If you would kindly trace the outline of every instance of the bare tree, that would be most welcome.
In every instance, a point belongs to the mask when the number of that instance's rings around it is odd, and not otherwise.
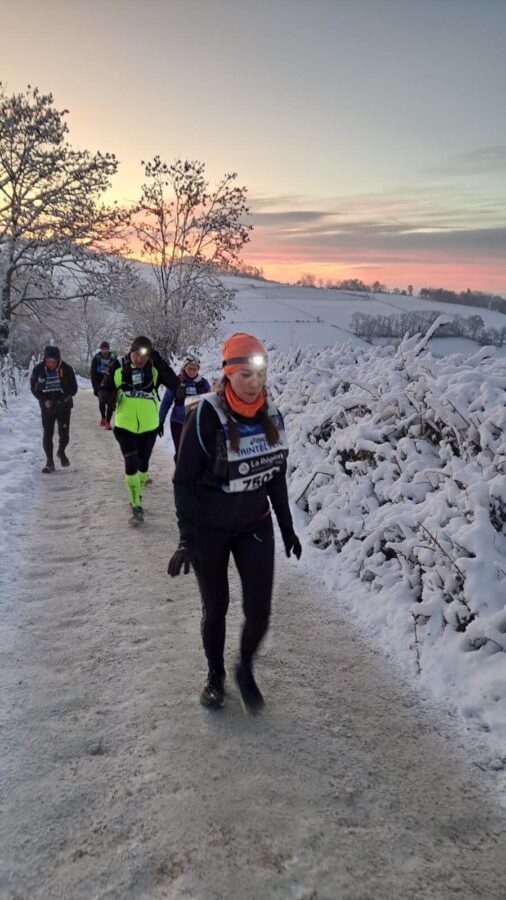
[[[484,330],[484,322],[480,315],[476,314],[466,318],[466,324],[469,335],[473,340],[477,340],[480,332]]]
[[[99,201],[118,165],[114,155],[72,149],[66,139],[68,128],[64,118],[68,111],[55,109],[52,94],[42,95],[37,88],[28,87],[26,92],[9,96],[0,82],[0,355],[8,352],[12,316],[23,309],[43,306],[50,299],[57,299],[62,303],[71,298],[89,296],[96,292],[112,249],[108,241],[119,234],[119,227],[125,215],[117,209],[106,206]]]
[[[300,278],[296,283],[297,286],[301,286],[315,288],[316,286],[316,276],[312,273],[306,272],[302,272]]]
[[[108,257],[106,266],[102,272],[100,267],[86,280],[91,291],[73,298],[62,298],[54,288],[53,282],[47,290],[44,302],[26,302],[16,311],[11,332],[11,346],[14,357],[25,366],[32,356],[37,354],[50,338],[54,339],[65,355],[82,374],[88,370],[90,357],[96,350],[101,339],[117,342],[124,336],[125,324],[121,303],[125,295],[137,282],[134,264],[117,257]]]
[[[198,304],[192,309],[191,305],[178,317],[167,316],[160,301],[157,285],[148,279],[141,277],[124,290],[118,304],[123,316],[119,331],[125,345],[137,334],[146,334],[154,340],[156,347],[164,352],[167,356],[181,354],[191,347],[197,348],[209,338],[214,331],[215,325],[210,323],[207,304]],[[222,315],[216,322],[217,328]]]
[[[114,342],[119,330],[119,312],[106,307],[94,297],[82,297],[67,303],[63,316],[59,315],[52,330],[55,338],[60,346],[64,345],[67,353],[73,360],[74,367],[80,374],[88,375],[91,359],[97,350],[102,339],[107,339]]]
[[[219,274],[239,262],[240,251],[248,240],[252,226],[244,224],[243,219],[249,212],[246,202],[246,188],[235,186],[236,173],[226,174],[212,191],[205,177],[205,164],[199,161],[178,159],[169,166],[156,155],[152,162],[143,162],[146,181],[142,186],[142,194],[131,220],[135,236],[140,240],[143,257],[150,262],[156,288],[156,297],[144,287],[142,302],[147,314],[147,321],[156,319],[156,342],[166,353],[183,351],[188,342],[188,334],[206,336],[214,335],[226,310],[233,307],[234,290],[226,286]]]

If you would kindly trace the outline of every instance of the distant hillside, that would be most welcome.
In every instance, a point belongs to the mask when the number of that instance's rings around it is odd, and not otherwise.
[[[354,314],[361,313],[378,316],[416,311],[423,312],[431,311],[448,316],[460,315],[465,318],[473,314],[469,306],[445,303],[414,297],[386,294],[363,294],[320,288],[302,287],[242,278],[237,276],[224,276],[226,283],[236,289],[236,309],[227,314],[223,331],[238,330],[252,331],[265,341],[270,341],[283,348],[312,346],[321,348],[349,341],[354,346],[365,346],[365,341],[353,334],[352,321]],[[434,343],[441,341],[441,352],[468,352],[477,348],[477,343],[461,338],[435,338]],[[503,328],[506,324],[506,316],[497,311],[480,309],[479,314],[487,328]]]
[[[322,288],[296,286],[239,275],[222,275],[223,280],[227,286],[234,288],[236,309],[227,313],[220,331],[221,337],[236,330],[253,332],[262,340],[282,348],[313,346],[319,348],[350,342],[352,346],[366,346],[367,342],[353,333],[352,318],[357,312],[375,316],[386,316],[397,313],[433,311],[450,317],[459,315],[466,318],[474,314],[468,305],[454,304],[412,296],[371,292],[361,293]],[[476,350],[478,343],[466,338],[439,337],[433,339],[434,350],[444,355],[454,352],[470,353]],[[506,324],[506,315],[494,310],[478,309],[479,314],[487,328],[503,328]],[[150,265],[139,261],[134,263],[141,275],[149,280],[154,277]]]

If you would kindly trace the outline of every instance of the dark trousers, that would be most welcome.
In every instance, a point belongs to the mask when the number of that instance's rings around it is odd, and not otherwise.
[[[183,423],[180,423],[171,419],[170,424],[171,433],[175,449],[174,460],[177,461],[177,459],[183,426]]]
[[[226,627],[226,616],[229,604],[228,566],[231,553],[241,578],[243,608],[245,619],[242,633],[240,650],[241,658],[246,664],[251,664],[253,656],[267,630],[270,616],[274,566],[274,541],[272,521],[270,515],[253,531],[231,537],[220,531],[207,529],[199,544],[194,566],[201,594],[202,604],[202,617],[201,630],[204,649],[210,668],[219,671],[224,670],[224,651]]]
[[[99,409],[101,417],[106,419],[110,423],[114,411],[115,405],[112,392],[107,391],[103,391],[99,389],[98,393]]]
[[[157,430],[150,431],[139,434],[134,433],[122,428],[114,427],[114,435],[118,442],[125,461],[125,473],[128,475],[134,475],[137,471],[144,472],[148,471],[150,458],[157,436]]]
[[[63,452],[69,443],[69,433],[71,409],[68,404],[53,402],[53,405],[48,409],[42,406],[41,411],[43,434],[43,447],[48,461],[53,463],[53,439],[56,422],[58,425],[58,435],[59,439],[58,452]]]

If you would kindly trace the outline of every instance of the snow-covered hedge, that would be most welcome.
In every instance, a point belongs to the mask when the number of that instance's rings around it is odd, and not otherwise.
[[[28,385],[30,371],[33,366],[33,359],[28,370],[21,370],[15,363],[10,355],[0,356],[0,413],[7,408],[10,399],[20,393]]]
[[[465,715],[476,716],[484,730],[495,728],[506,739],[506,360],[495,357],[493,348],[482,348],[471,358],[456,354],[443,360],[434,358],[426,348],[437,322],[424,337],[405,338],[397,348],[374,347],[362,349],[342,345],[320,350],[308,349],[270,355],[270,383],[286,421],[290,443],[290,495],[308,514],[307,537],[324,551],[322,571],[336,591],[346,589],[347,601],[375,624],[395,656],[409,655],[417,672],[432,682],[441,695],[453,695]]]

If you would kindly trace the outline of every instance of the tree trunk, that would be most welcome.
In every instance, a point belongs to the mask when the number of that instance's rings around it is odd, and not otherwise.
[[[0,356],[6,356],[9,352],[11,321],[10,292],[8,283],[4,283],[2,286],[1,303],[0,308]]]

